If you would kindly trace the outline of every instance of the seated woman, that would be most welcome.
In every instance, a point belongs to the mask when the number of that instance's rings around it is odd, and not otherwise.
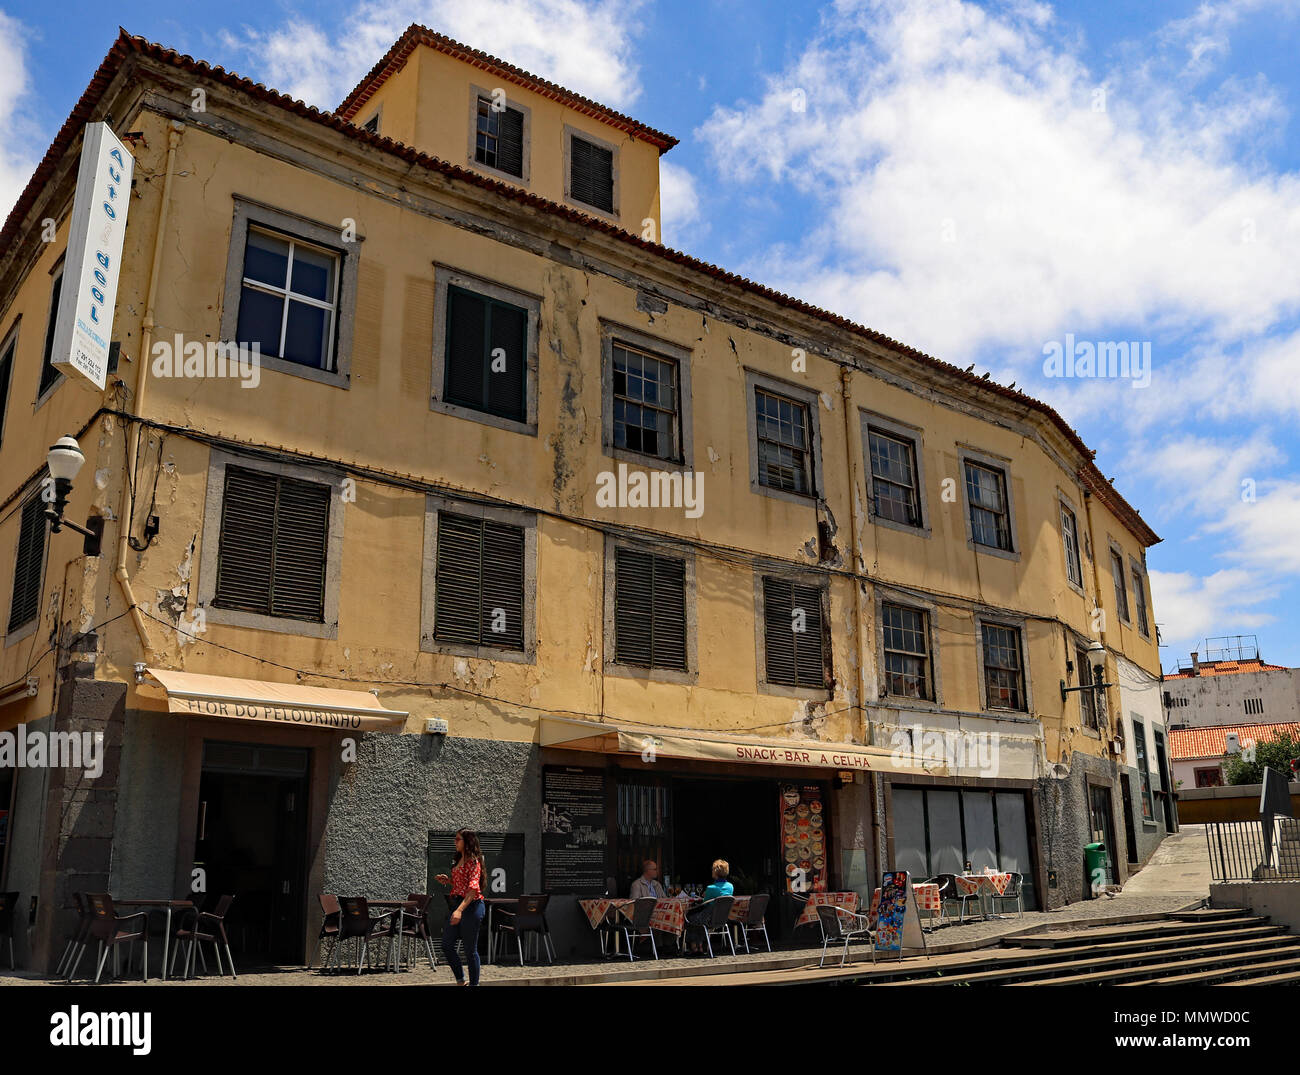
[[[729,864],[726,860],[718,859],[712,865],[713,882],[704,890],[703,897],[705,903],[719,897],[734,895],[734,887],[728,879],[729,871]],[[704,918],[712,912],[702,904],[691,909],[687,915],[687,930],[688,952],[698,953],[704,951],[703,932]]]
[[[729,880],[729,864],[726,860],[718,859],[712,865],[713,882],[704,890],[703,899],[710,900],[722,896],[734,896],[734,887]]]

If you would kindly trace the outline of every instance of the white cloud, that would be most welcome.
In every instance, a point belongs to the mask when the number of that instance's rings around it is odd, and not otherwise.
[[[660,164],[661,240],[664,244],[680,249],[684,248],[695,234],[700,221],[701,206],[697,180],[688,170],[661,157]]]
[[[640,1],[620,4],[614,0],[475,0],[474,4],[447,0],[365,0],[336,27],[296,15],[269,33],[249,29],[231,42],[247,51],[257,68],[257,77],[279,90],[321,108],[333,110],[411,23],[421,24],[614,107],[625,108],[635,102],[641,90],[633,40]]]
[[[25,118],[23,109],[31,88],[26,63],[26,49],[30,31],[20,22],[0,10],[0,140],[6,145],[6,152],[0,162],[0,223],[7,217],[23,188],[31,177],[37,163],[35,135]]]
[[[1186,572],[1165,572],[1152,569],[1149,573],[1152,595],[1152,606],[1161,629],[1161,643],[1177,655],[1188,652],[1206,637],[1242,632],[1271,623],[1274,617],[1258,608],[1275,595],[1266,587],[1261,587],[1248,572],[1240,570],[1224,570],[1201,576]]]

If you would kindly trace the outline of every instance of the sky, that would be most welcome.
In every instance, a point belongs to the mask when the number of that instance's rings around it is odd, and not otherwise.
[[[1027,391],[1054,406],[1097,452],[1097,464],[1164,540],[1147,554],[1166,670],[1211,636],[1254,634],[1267,661],[1300,666],[1300,619],[1290,614],[1300,588],[1300,144],[1293,115],[1300,103],[1300,0],[1110,0],[1106,3],[948,0],[843,0],[823,5],[753,0],[408,0],[350,3],[229,0],[219,5],[0,2],[0,210],[6,212],[117,35],[118,26],[328,109],[334,107],[413,20],[629,113],[682,139],[661,161],[665,243],[842,314],[933,355]],[[1122,344],[1131,361],[1105,377],[1085,357]]]

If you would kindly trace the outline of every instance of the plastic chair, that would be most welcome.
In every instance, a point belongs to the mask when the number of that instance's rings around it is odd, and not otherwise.
[[[770,893],[761,893],[750,897],[745,916],[739,924],[739,930],[747,955],[751,951],[748,939],[749,932],[762,932],[768,951],[772,951],[769,937],[766,929],[765,916],[770,899]]]
[[[933,880],[941,883],[941,890],[948,893],[942,897],[942,902],[946,903],[950,900],[957,901],[959,906],[959,924],[964,923],[964,915],[967,902],[974,900],[978,902],[979,895],[977,891],[965,894],[959,885],[955,875],[950,873],[937,874]]]
[[[652,895],[636,899],[631,908],[631,919],[623,918],[622,930],[627,946],[629,961],[637,958],[634,954],[634,944],[639,939],[649,939],[654,959],[658,961],[657,948],[650,921],[659,902],[658,898]]]
[[[221,948],[224,947],[232,978],[237,980],[225,925],[225,918],[234,899],[235,895],[222,895],[214,910],[197,912],[191,926],[178,929],[175,935],[175,944],[172,951],[172,966],[169,973],[173,971],[177,953],[183,943],[188,943],[183,975],[186,979],[193,977],[195,952],[201,941],[213,944],[219,976],[224,974],[221,957]]]
[[[436,952],[428,927],[428,906],[432,897],[428,894],[408,893],[407,900],[416,903],[415,912],[406,911],[402,920],[402,941],[410,940],[413,944],[422,944],[432,970],[437,968]]]
[[[309,958],[308,969],[312,967],[316,955],[320,954],[322,946],[329,941],[322,960],[322,968],[327,965],[334,946],[338,939],[341,910],[337,896],[320,892],[318,899],[321,908],[322,916],[317,945]]]
[[[847,959],[850,942],[857,939],[864,939],[872,941],[872,963],[876,962],[876,954],[874,942],[876,934],[866,923],[867,916],[854,913],[832,905],[818,904],[816,910],[823,934],[823,948],[819,967],[823,966],[829,944],[833,941],[844,944],[840,966],[844,966]],[[854,928],[846,929],[842,916],[846,916],[854,924]]]
[[[729,915],[734,902],[734,896],[721,896],[704,902],[687,913],[687,931],[702,929],[707,950],[710,958],[714,956],[710,937],[722,935],[726,937],[732,955],[736,954],[729,927]]]
[[[89,928],[89,937],[99,941],[100,954],[94,981],[98,983],[109,952],[113,953],[113,975],[118,977],[118,946],[125,942],[130,944],[132,952],[136,939],[143,942],[142,981],[147,981],[148,959],[148,912],[144,911],[125,916],[118,915],[110,895],[105,893],[95,894],[87,894],[92,918]],[[138,924],[130,929],[124,927],[133,922]]]
[[[1017,910],[1017,917],[1023,917],[1023,887],[1022,883],[1023,877],[1021,873],[1012,873],[1007,887],[1001,895],[994,892],[990,893],[990,901],[992,905],[993,912],[997,913],[997,905],[999,901],[1011,901],[1015,903]]]
[[[68,980],[72,979],[74,957],[78,963],[88,939],[88,931],[92,917],[80,893],[72,893],[78,920],[68,940],[63,953],[54,971],[54,976],[59,977],[66,968],[68,972]]]
[[[553,963],[554,955],[544,911],[549,901],[549,894],[538,895],[519,896],[515,912],[502,909],[495,911],[498,920],[495,927],[498,932],[515,937],[519,953],[520,967],[524,964],[523,947],[524,935],[532,934],[542,939],[549,963]]]

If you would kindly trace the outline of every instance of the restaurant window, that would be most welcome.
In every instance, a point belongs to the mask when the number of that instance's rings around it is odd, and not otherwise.
[[[261,355],[328,372],[334,369],[336,324],[339,300],[341,254],[335,251],[308,243],[292,235],[250,226],[245,246],[242,284],[235,341],[244,346],[258,345]]]
[[[436,641],[519,650],[525,648],[525,528],[485,518],[470,517],[439,510],[437,517],[434,637]]]
[[[920,504],[915,442],[870,428],[868,434],[871,481],[871,498],[872,512],[875,517],[913,527],[920,527],[922,523]]]
[[[1082,575],[1076,516],[1071,509],[1061,502],[1060,507],[1062,536],[1067,577],[1072,584],[1082,587]]]
[[[481,94],[477,96],[474,158],[477,163],[522,179],[524,170],[524,133],[525,115],[523,111],[506,105],[495,107],[492,97]]]
[[[1138,629],[1142,635],[1149,636],[1149,630],[1148,607],[1144,574],[1139,566],[1134,561],[1131,565],[1131,575]]]
[[[211,603],[218,608],[298,620],[323,622],[325,610],[327,555],[332,490],[330,485],[229,465],[225,467],[221,512],[215,594]]]
[[[46,545],[47,521],[44,511],[45,505],[39,487],[24,503],[18,517],[18,529],[14,572],[7,632],[11,633],[34,621],[38,615]]]
[[[37,398],[41,399],[62,377],[61,371],[53,362],[53,351],[64,271],[61,264],[53,275],[50,304],[47,320],[42,362]]]
[[[886,603],[882,607],[883,644],[885,668],[884,686],[886,694],[893,697],[922,700],[933,700],[930,660],[927,614],[922,610]]]
[[[688,668],[686,589],[686,560],[677,558],[619,546],[614,551],[614,600],[613,617],[615,662],[642,667],[684,670]]]
[[[529,313],[528,309],[452,284],[447,290],[447,308],[446,363],[442,397],[445,402],[516,422],[527,420],[526,399]]]
[[[966,488],[972,540],[977,544],[1000,550],[1012,551],[1012,542],[1005,470],[967,461],[965,465]]]
[[[1082,724],[1086,728],[1094,731],[1099,729],[1098,703],[1098,693],[1093,690],[1083,690],[1078,692]],[[1093,674],[1087,651],[1082,647],[1076,647],[1075,662],[1079,685],[1086,686],[1093,682]]]
[[[1150,821],[1154,819],[1150,774],[1148,770],[1145,728],[1141,722],[1133,720],[1133,728],[1136,765],[1139,773],[1143,816],[1144,820]]]
[[[766,682],[796,688],[825,689],[827,680],[826,669],[827,642],[823,612],[823,592],[820,587],[800,584],[789,579],[774,577],[763,577],[764,658]]]
[[[813,490],[807,405],[797,400],[757,387],[754,391],[758,463],[758,483],[769,488],[804,495],[812,495]]]
[[[1121,554],[1112,548],[1111,553],[1111,566],[1114,584],[1117,614],[1121,620],[1126,623],[1130,621],[1130,613],[1125,584],[1123,560]]]
[[[3,443],[14,361],[17,337],[14,332],[0,351],[0,443]]]
[[[658,356],[616,340],[612,342],[613,402],[613,447],[664,461],[681,461],[681,418],[678,363],[672,359]]]
[[[986,623],[982,627],[984,674],[987,709],[1026,711],[1027,706],[1020,630],[1015,627]]]
[[[614,150],[610,147],[569,132],[569,153],[568,198],[609,214],[614,212],[614,191],[615,187]]]

